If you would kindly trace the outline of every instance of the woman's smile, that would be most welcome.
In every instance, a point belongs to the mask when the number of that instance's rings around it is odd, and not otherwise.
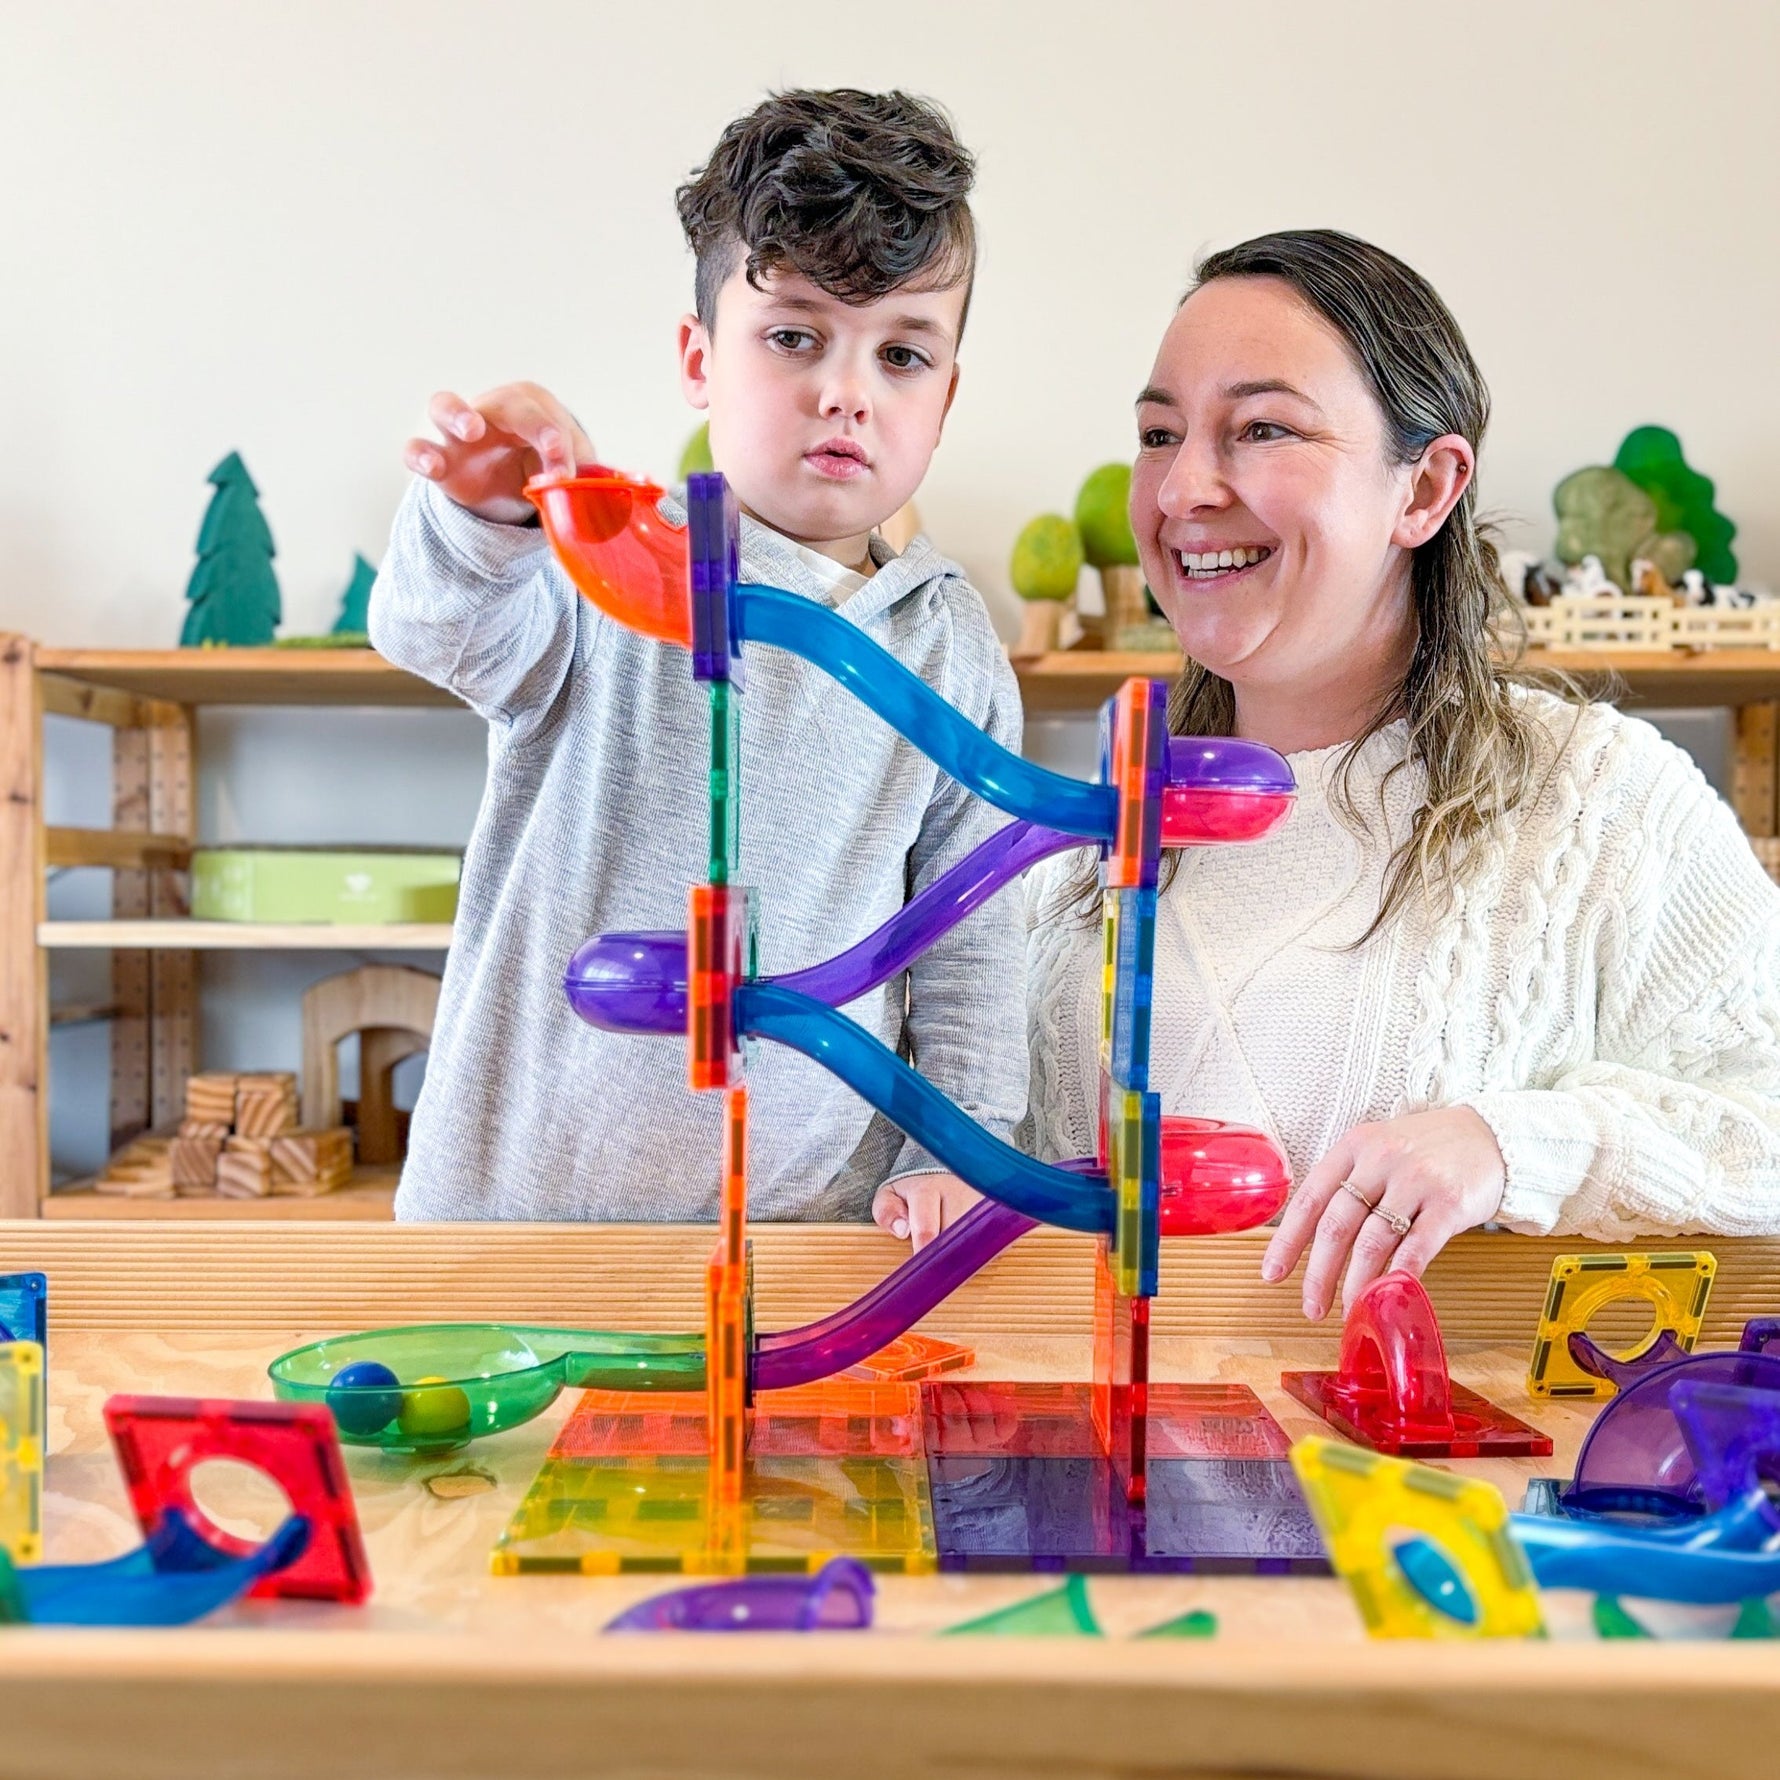
[[[1171,550],[1170,555],[1176,567],[1176,579],[1201,591],[1234,585],[1270,559],[1274,553],[1272,546],[1250,546],[1216,547],[1207,546],[1198,550]]]

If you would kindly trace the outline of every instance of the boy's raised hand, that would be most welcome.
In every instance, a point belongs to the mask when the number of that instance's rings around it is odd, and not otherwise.
[[[528,481],[540,474],[572,474],[578,464],[595,461],[594,446],[571,413],[546,390],[533,383],[513,383],[496,388],[468,403],[449,390],[433,395],[427,417],[442,437],[437,440],[411,437],[404,450],[404,462],[411,471],[434,482],[454,503],[496,523],[515,524],[530,521],[535,511],[522,493]]]

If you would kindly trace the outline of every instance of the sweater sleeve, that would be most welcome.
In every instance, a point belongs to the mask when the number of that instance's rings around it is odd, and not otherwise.
[[[1677,760],[1658,775],[1657,791],[1629,823],[1627,844],[1603,856],[1600,878],[1595,1055],[1545,1086],[1483,1093],[1471,1103],[1496,1135],[1506,1164],[1507,1185],[1499,1218],[1512,1229],[1618,1242],[1642,1235],[1780,1233],[1780,892],[1763,872],[1732,814],[1690,764]]]
[[[1027,1087],[1021,889],[1011,884],[937,941],[910,967],[906,1031],[915,1064],[924,1076],[994,1135],[1008,1140],[1025,1111]],[[974,590],[965,590],[974,610],[959,617],[949,683],[939,689],[1004,747],[1019,751],[1023,714],[1017,682]],[[908,859],[908,897],[926,887],[1003,825],[1008,818],[943,774]],[[907,1139],[888,1178],[938,1169],[941,1165],[914,1139]]]
[[[398,510],[388,549],[372,590],[368,618],[371,643],[387,660],[459,696],[509,739],[536,726],[559,698],[573,662],[579,619],[577,595],[552,564],[541,530],[486,521],[458,506],[428,481],[416,478]]]

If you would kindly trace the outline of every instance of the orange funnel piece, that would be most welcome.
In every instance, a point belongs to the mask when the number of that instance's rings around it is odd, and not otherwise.
[[[689,648],[692,642],[686,531],[662,519],[657,506],[664,492],[661,487],[596,464],[582,469],[572,478],[537,478],[526,487],[526,495],[538,509],[552,550],[580,592],[604,613],[637,633]]]

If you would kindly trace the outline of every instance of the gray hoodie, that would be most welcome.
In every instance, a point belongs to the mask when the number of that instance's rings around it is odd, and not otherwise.
[[[418,480],[403,501],[369,607],[371,640],[387,659],[463,697],[490,724],[488,781],[466,856],[453,943],[396,1209],[399,1218],[686,1220],[716,1215],[722,1096],[688,1089],[684,1040],[605,1033],[578,1022],[563,997],[563,970],[584,938],[606,930],[684,928],[690,884],[704,881],[708,851],[708,701],[685,652],[629,633],[578,596],[535,529],[486,523]],[[779,651],[748,645],[742,723],[741,844],[736,882],[755,888],[763,974],[800,970],[855,943],[1004,822],[817,669]],[[1027,1072],[1018,891],[996,896],[900,977],[845,1009],[997,1135],[1007,1136],[1025,1108]],[[862,1219],[878,1184],[932,1160],[809,1059],[763,1043],[750,1056],[750,1210],[765,1219]],[[1017,686],[977,592],[920,536],[898,557],[874,537],[876,574],[837,608],[1002,744],[1018,748],[1022,716]],[[744,520],[741,577],[826,602],[833,596],[781,536]]]

